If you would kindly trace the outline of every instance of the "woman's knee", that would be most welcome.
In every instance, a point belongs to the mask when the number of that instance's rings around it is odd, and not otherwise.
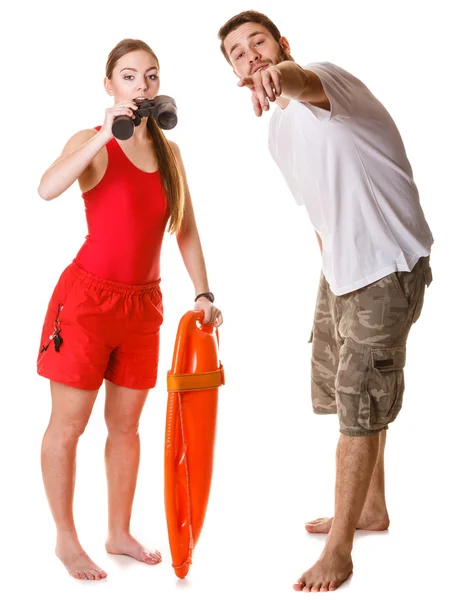
[[[81,390],[51,381],[52,401],[52,411],[49,425],[47,432],[53,435],[69,440],[78,439],[84,432],[90,417],[94,403],[98,394],[98,390]]]
[[[105,419],[109,437],[136,437],[139,432],[139,420],[134,419],[130,418],[131,419],[116,418],[113,416],[107,416]]]
[[[87,422],[85,419],[79,419],[75,418],[62,420],[63,419],[57,419],[51,418],[46,434],[58,439],[69,441],[78,440],[84,432],[86,428]]]

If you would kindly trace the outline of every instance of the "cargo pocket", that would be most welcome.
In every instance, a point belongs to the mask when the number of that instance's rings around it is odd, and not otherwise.
[[[424,284],[422,288],[419,292],[419,296],[415,305],[412,320],[412,324],[416,323],[416,322],[419,318],[421,314],[424,302],[425,290],[425,286]]]
[[[392,282],[397,293],[398,298],[400,301],[402,306],[409,307],[409,295],[410,297],[409,288],[409,281],[402,281],[401,279],[405,273],[403,272],[397,273],[399,272],[392,272],[388,277]],[[408,294],[405,290],[406,286],[408,289]],[[406,274],[410,275],[409,273]]]
[[[433,279],[432,274],[431,268],[429,266],[423,270],[423,277],[420,278],[420,283],[421,287],[419,291],[419,295],[415,305],[412,320],[413,324],[418,320],[421,314],[424,302],[425,292],[426,287],[430,285]]]
[[[361,401],[360,414],[358,420],[361,426],[369,430],[377,430],[394,421],[401,409],[404,389],[404,368],[406,360],[406,346],[380,349],[370,348],[369,365],[365,385],[361,395]]]

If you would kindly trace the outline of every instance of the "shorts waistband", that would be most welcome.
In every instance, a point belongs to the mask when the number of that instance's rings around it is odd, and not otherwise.
[[[95,275],[86,271],[74,261],[69,265],[68,269],[77,280],[82,281],[87,284],[90,288],[107,290],[125,294],[133,294],[137,295],[147,293],[159,286],[161,279],[144,284],[129,284],[108,280]]]

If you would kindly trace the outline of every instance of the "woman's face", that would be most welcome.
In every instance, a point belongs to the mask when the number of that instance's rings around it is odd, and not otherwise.
[[[153,99],[158,93],[160,87],[158,62],[153,56],[144,50],[137,50],[128,53],[119,59],[114,68],[112,74],[111,79],[105,78],[105,88],[109,95],[114,96],[116,103],[132,100],[139,97]]]

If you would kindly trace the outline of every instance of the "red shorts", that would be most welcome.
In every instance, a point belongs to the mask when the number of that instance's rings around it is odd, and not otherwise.
[[[56,382],[80,389],[97,390],[105,378],[117,385],[135,389],[150,389],[156,385],[159,351],[159,330],[163,320],[162,296],[159,281],[143,285],[128,285],[102,279],[84,271],[74,261],[62,274],[52,295],[43,328],[40,349],[37,362],[38,374]]]

